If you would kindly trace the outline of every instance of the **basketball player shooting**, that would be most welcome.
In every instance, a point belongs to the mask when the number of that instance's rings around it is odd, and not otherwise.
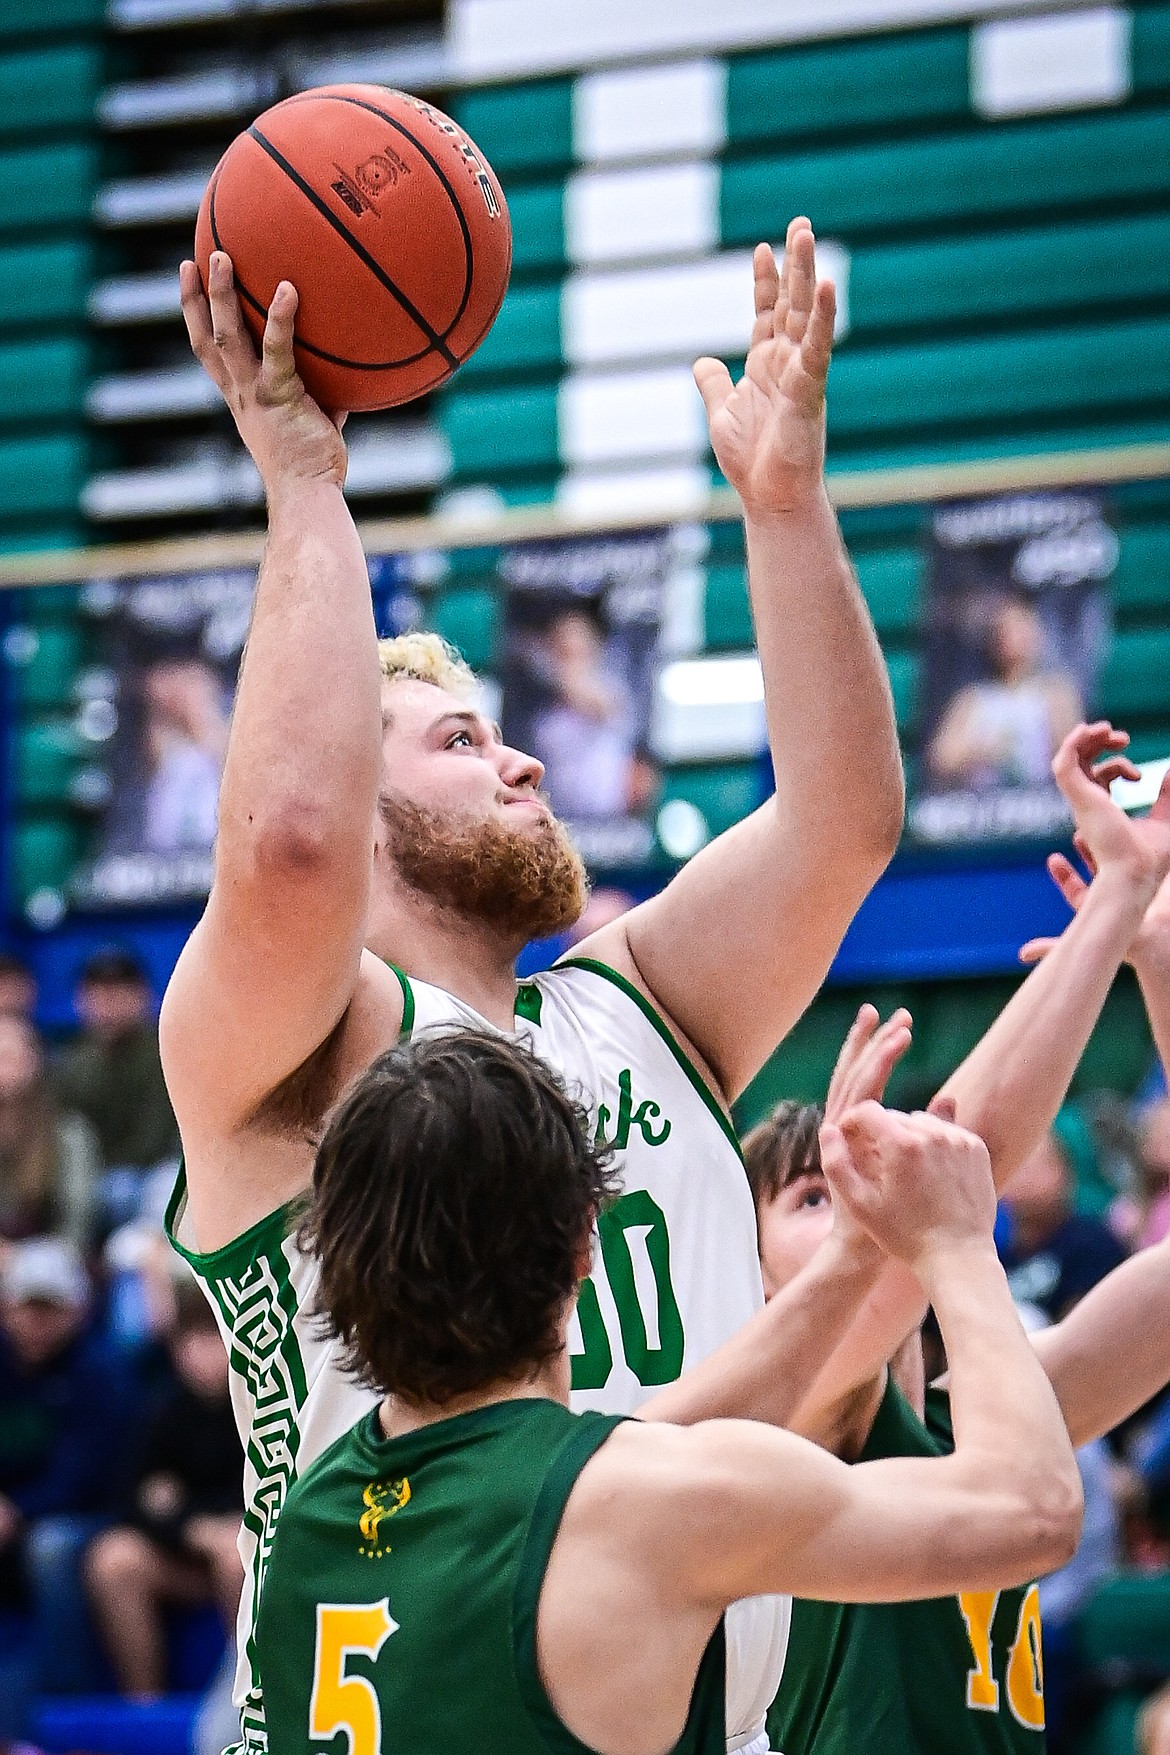
[[[474,677],[431,635],[377,643],[364,555],[342,492],[347,462],[340,421],[312,403],[295,373],[292,344],[298,297],[288,282],[276,289],[259,358],[242,320],[227,256],[212,256],[206,298],[193,263],[182,266],[183,308],[194,352],[220,388],[266,487],[269,529],[223,774],[214,883],[207,910],[181,955],[163,1006],[161,1048],[186,1160],[168,1219],[172,1237],[203,1279],[230,1342],[234,1400],[247,1449],[240,1694],[245,1742],[263,1745],[250,1622],[276,1518],[293,1478],[372,1404],[309,1315],[318,1265],[291,1238],[289,1205],[307,1189],[322,1119],[349,1082],[393,1043],[431,1025],[489,1027],[520,1037],[589,1098],[597,1137],[616,1151],[624,1193],[601,1220],[594,1272],[583,1284],[572,1341],[575,1406],[623,1414],[720,1348],[763,1306],[753,1207],[727,1110],[817,992],[850,919],[894,851],[902,822],[902,778],[888,679],[824,486],[825,388],[834,324],[833,287],[815,276],[813,231],[802,218],[790,225],[781,271],[766,245],[754,254],[756,320],[741,382],[711,358],[695,366],[718,463],[743,500],[750,585],[777,791],[759,810],[701,851],[661,893],[583,942],[571,959],[518,989],[513,962],[527,941],[570,925],[587,894],[580,860],[540,795],[541,764],[509,746],[476,708]],[[786,1604],[759,1600],[729,1623],[728,1729],[735,1747],[755,1746],[783,1662]],[[721,1375],[710,1373],[711,1399],[693,1415],[729,1413]]]

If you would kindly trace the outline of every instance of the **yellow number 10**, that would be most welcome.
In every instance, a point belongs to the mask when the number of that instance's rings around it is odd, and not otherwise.
[[[1023,1598],[1017,1631],[1010,1650],[1005,1677],[1009,1708],[1018,1722],[1029,1728],[1042,1730],[1045,1725],[1039,1596],[1037,1587],[1032,1585]],[[999,1688],[992,1671],[991,1627],[999,1599],[1000,1592],[968,1592],[959,1596],[959,1607],[965,1623],[975,1663],[967,1678],[967,1706],[973,1710],[999,1711]]]
[[[365,1605],[318,1605],[313,1681],[309,1715],[309,1738],[330,1741],[339,1730],[348,1738],[348,1755],[381,1755],[381,1726],[379,1702],[372,1683],[367,1676],[345,1674],[350,1656],[365,1656],[375,1660],[387,1638],[399,1628],[389,1612],[387,1597],[377,1603]]]

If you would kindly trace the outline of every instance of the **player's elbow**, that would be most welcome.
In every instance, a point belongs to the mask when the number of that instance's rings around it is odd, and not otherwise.
[[[302,795],[275,798],[249,812],[230,839],[240,851],[246,850],[247,863],[254,874],[269,883],[291,878],[311,878],[326,871],[342,852],[349,858],[350,848],[340,849],[336,811],[329,802]],[[226,851],[226,825],[221,825],[220,858]]]
[[[873,867],[875,876],[884,871],[896,853],[904,827],[906,798],[904,772],[897,746],[875,776],[869,806],[862,829],[862,851]]]
[[[1031,1576],[1047,1574],[1066,1565],[1076,1553],[1081,1537],[1084,1507],[1082,1483],[1070,1450],[1068,1464],[1046,1471],[1038,1471],[1025,1488],[1017,1527],[1027,1552],[1024,1571]]]

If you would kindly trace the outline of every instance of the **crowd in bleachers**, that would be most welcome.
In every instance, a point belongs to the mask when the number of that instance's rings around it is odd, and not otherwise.
[[[234,1622],[242,1580],[236,1545],[243,1462],[228,1397],[227,1357],[209,1305],[165,1239],[161,1223],[178,1164],[178,1137],[162,1077],[152,994],[144,968],[124,950],[110,950],[91,958],[80,973],[74,1001],[79,1027],[69,1040],[49,1045],[36,1028],[36,981],[19,958],[0,956],[0,1748],[32,1733],[40,1697],[107,1692],[146,1703],[180,1683],[203,1688],[218,1664],[219,1695],[230,1685],[230,1651],[219,1657]],[[226,1742],[213,1727],[207,1746]]]

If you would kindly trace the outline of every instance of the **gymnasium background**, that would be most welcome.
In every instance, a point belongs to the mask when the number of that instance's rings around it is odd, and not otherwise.
[[[1077,599],[1082,701],[1131,730],[1138,760],[1170,757],[1170,3],[1038,8],[944,0],[451,0],[447,7],[350,0],[0,0],[0,834],[2,942],[38,975],[37,1023],[52,1041],[73,1028],[76,975],[88,956],[117,944],[143,959],[157,993],[197,913],[208,861],[198,828],[147,829],[150,712],[226,714],[261,539],[261,488],[213,388],[188,354],[175,276],[207,176],[229,139],[269,102],[309,85],[362,79],[422,92],[465,124],[504,182],[516,238],[512,286],[488,341],[442,392],[402,410],[351,421],[349,496],[364,530],[382,627],[437,627],[490,679],[506,714],[538,716],[551,629],[573,610],[626,690],[630,782],[620,802],[578,807],[600,883],[639,897],[764,795],[769,783],[738,525],[710,453],[689,363],[703,351],[741,359],[750,320],[750,246],[808,212],[842,310],[829,391],[829,479],[888,663],[914,800],[931,799],[931,738],[947,683],[934,674],[956,507],[982,507],[988,564],[1008,577],[1023,545],[1049,541],[1029,578],[1041,620]],[[992,1020],[1018,978],[1017,945],[1065,918],[1042,861],[1067,826],[1020,787],[1005,812],[913,811],[905,847],[850,931],[827,988],[742,1102],[743,1123],[780,1095],[817,1098],[859,999],[912,1007],[917,1035],[892,1096],[914,1101],[937,1086]],[[1129,1749],[1133,1698],[1170,1670],[1170,1584],[1155,1570],[1114,1580],[1084,1621],[1085,1662],[1103,1681],[1082,1750]],[[1073,1089],[1110,1123],[1151,1076],[1152,1048],[1134,983],[1119,979]],[[129,1750],[132,1733],[48,1717],[45,1746]],[[822,808],[849,813],[826,770]]]

